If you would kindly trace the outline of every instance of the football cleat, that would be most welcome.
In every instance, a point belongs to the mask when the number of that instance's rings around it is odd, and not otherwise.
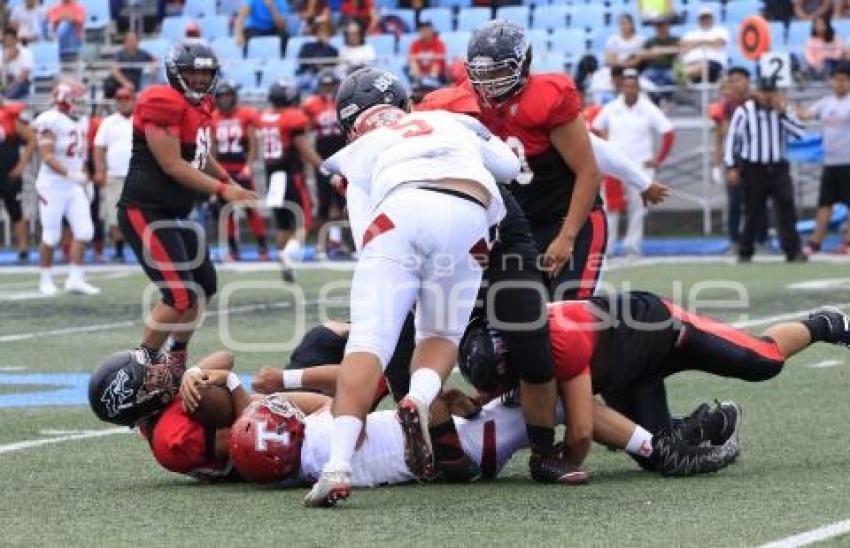
[[[716,472],[732,463],[737,457],[739,452],[737,444],[725,444],[721,446],[696,446],[688,444],[676,435],[669,431],[661,431],[652,438],[653,452],[650,458],[658,472],[666,476],[675,476],[682,477]]]
[[[412,474],[421,481],[429,480],[434,476],[435,470],[433,449],[428,428],[428,407],[409,396],[405,396],[399,403],[397,414],[405,440],[405,461]]]
[[[707,425],[706,432],[709,437],[709,442],[713,445],[717,446],[729,443],[733,443],[737,445],[739,431],[742,415],[742,411],[740,405],[733,401],[725,401],[723,402],[716,402],[716,407],[711,410],[707,418]]]
[[[850,346],[850,318],[843,312],[835,307],[825,306],[809,314],[808,319],[822,318],[828,324],[829,338],[826,342],[846,346]]]
[[[482,469],[470,458],[464,454],[455,459],[437,459],[436,464],[436,479],[452,483],[469,483],[478,480],[482,475]]]
[[[705,433],[705,422],[711,410],[709,404],[705,403],[701,403],[692,413],[679,419],[673,419],[673,424],[670,430],[671,434],[677,437],[686,443],[692,445],[698,445],[707,440],[708,436]]]
[[[529,460],[529,468],[532,479],[540,483],[571,485],[581,485],[589,482],[589,476],[578,467],[570,464],[562,457],[560,453],[556,453],[551,455],[546,456],[539,454],[532,454]]]
[[[64,288],[66,292],[85,295],[98,295],[102,292],[100,289],[86,282],[82,279],[69,277],[66,281]]]
[[[39,291],[42,295],[47,296],[53,296],[58,293],[58,289],[53,281],[52,277],[42,277],[39,284]]]
[[[323,471],[319,479],[313,486],[304,499],[305,506],[310,507],[332,507],[340,500],[347,499],[351,493],[350,470],[335,470],[333,471]]]

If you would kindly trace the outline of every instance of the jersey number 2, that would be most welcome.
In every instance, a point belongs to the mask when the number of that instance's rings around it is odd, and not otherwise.
[[[516,182],[521,185],[525,185],[530,184],[533,178],[533,173],[528,163],[524,145],[520,139],[514,136],[511,136],[505,139],[505,143],[512,149],[517,156],[520,162],[520,172],[516,179]]]

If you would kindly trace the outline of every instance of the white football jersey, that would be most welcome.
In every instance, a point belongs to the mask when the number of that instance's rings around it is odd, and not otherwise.
[[[488,210],[489,225],[496,225],[504,217],[505,210],[496,182],[507,182],[516,177],[520,169],[519,160],[507,145],[472,117],[440,111],[410,113],[391,125],[376,129],[359,138],[326,160],[323,165],[329,171],[343,175],[348,181],[348,203],[350,220],[356,241],[361,241],[362,234],[371,219],[371,214],[394,188],[405,184],[428,183],[435,186],[443,179],[464,179],[478,182],[489,192],[491,200]]]
[[[67,169],[69,173],[82,171],[87,157],[87,136],[89,121],[87,116],[76,120],[57,110],[51,109],[40,114],[33,123],[33,127],[39,135],[43,132],[48,131],[54,135],[54,155],[60,164]],[[71,185],[75,183],[56,172],[45,163],[41,162],[38,173],[36,183],[38,187],[47,188],[52,186]]]

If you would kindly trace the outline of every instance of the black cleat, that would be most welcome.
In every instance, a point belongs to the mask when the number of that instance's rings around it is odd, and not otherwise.
[[[465,454],[460,457],[455,459],[436,459],[436,466],[437,473],[435,479],[451,483],[468,483],[473,482],[481,478],[482,474],[481,468],[470,458]]]
[[[824,319],[828,326],[829,338],[826,342],[846,346],[850,346],[850,318],[842,311],[834,307],[827,306],[819,309],[809,314],[808,319],[820,318]]]
[[[540,483],[571,485],[579,485],[588,483],[588,477],[586,473],[579,468],[568,463],[559,453],[547,456],[536,454],[532,454],[529,460],[529,467],[532,479]]]
[[[670,430],[670,433],[687,444],[696,446],[707,440],[708,436],[704,433],[705,423],[706,419],[710,413],[711,409],[708,403],[701,403],[691,414],[674,421],[673,425]]]
[[[708,441],[713,445],[718,446],[730,443],[737,445],[738,439],[738,433],[740,426],[742,415],[741,407],[735,401],[725,401],[723,402],[716,402],[716,407],[710,411],[706,419],[706,426],[704,430],[708,437]]]
[[[737,457],[739,452],[736,444],[725,444],[721,446],[698,446],[690,445],[672,433],[663,431],[656,434],[652,439],[653,453],[650,459],[655,465],[656,470],[663,475],[682,477],[716,472],[732,463]]]

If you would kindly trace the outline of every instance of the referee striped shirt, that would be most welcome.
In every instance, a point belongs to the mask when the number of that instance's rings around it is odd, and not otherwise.
[[[800,138],[805,135],[805,127],[794,115],[787,112],[782,114],[773,109],[759,105],[754,99],[750,99],[736,109],[731,120],[725,144],[724,163],[730,168],[745,162],[768,165],[785,161],[788,135]]]

